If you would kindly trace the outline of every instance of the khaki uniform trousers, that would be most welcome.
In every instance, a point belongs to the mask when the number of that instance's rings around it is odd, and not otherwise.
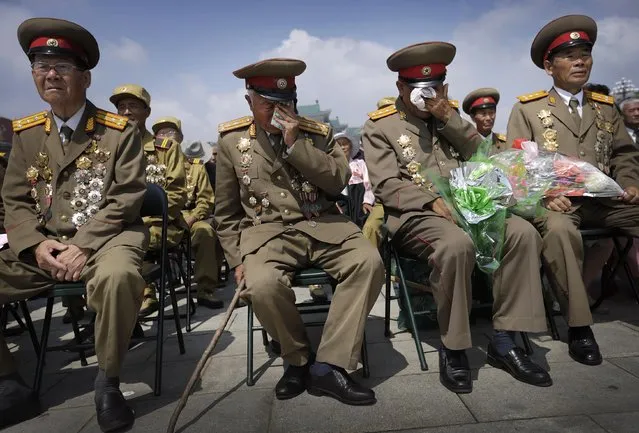
[[[408,253],[428,263],[431,268],[430,281],[437,307],[437,313],[442,342],[446,348],[454,350],[466,349],[472,347],[469,319],[472,302],[471,275],[475,266],[475,255],[474,246],[470,238],[462,229],[431,211],[425,211],[424,215],[409,219],[394,236],[393,242],[402,253]],[[547,330],[540,275],[541,238],[533,226],[525,220],[512,215],[507,221],[501,265],[493,275],[493,327],[498,330],[532,332],[542,332]]]
[[[372,243],[375,248],[379,248],[382,240],[382,227],[384,220],[384,209],[381,203],[377,202],[368,216],[362,228],[363,235]]]
[[[379,253],[360,233],[356,233],[337,245],[320,242],[301,232],[292,230],[271,239],[254,253],[247,255],[244,259],[247,296],[259,321],[273,338],[281,344],[281,357],[292,365],[298,366],[305,365],[309,359],[309,344],[302,319],[295,305],[295,295],[291,287],[291,280],[295,271],[313,266],[321,268],[338,281],[315,360],[354,370],[358,364],[367,317],[375,302],[383,285],[384,269]]]
[[[159,250],[161,245],[161,237],[162,229],[161,224],[154,223],[152,224],[146,224],[149,229],[150,235],[149,250]],[[167,233],[167,247],[170,248],[174,247],[180,243],[182,239],[184,233],[184,229],[173,224],[169,223]]]
[[[618,228],[631,237],[639,237],[639,205],[625,205],[605,199],[583,198],[581,199],[572,199],[573,204],[581,205],[571,213],[561,213],[550,211],[545,212],[544,216],[533,221],[542,235],[543,243],[543,258],[551,273],[549,276],[562,310],[567,317],[569,326],[574,327],[591,325],[593,321],[590,310],[589,301],[582,275],[584,255],[584,245],[578,227],[599,228]]]
[[[144,251],[136,247],[120,245],[96,252],[87,262],[79,278],[86,284],[88,306],[96,312],[95,327],[95,347],[99,368],[105,371],[107,377],[119,376],[121,366],[128,347],[142,299],[142,294],[145,283],[140,273]],[[20,261],[11,250],[5,250],[0,253],[0,304],[26,299],[50,288],[56,283],[47,272],[38,268],[34,258],[28,262]],[[0,376],[15,372],[15,367],[12,357],[3,338],[0,333]]]
[[[198,293],[213,293],[218,283],[218,275],[219,271],[217,261],[217,237],[213,228],[209,222],[205,221],[197,221],[190,227],[191,240],[191,244],[195,254],[195,273],[194,277],[197,284]]]

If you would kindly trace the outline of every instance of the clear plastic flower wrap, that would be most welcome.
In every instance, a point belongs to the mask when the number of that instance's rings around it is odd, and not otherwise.
[[[570,197],[580,196],[593,197],[618,197],[623,193],[623,189],[612,179],[591,164],[587,162],[555,152],[539,150],[536,143],[528,141],[516,141],[513,149],[492,156],[491,160],[506,172],[514,187],[515,197],[518,201],[525,200],[539,200],[543,197],[565,196]]]
[[[492,273],[499,268],[501,262],[508,208],[514,204],[512,188],[505,173],[488,159],[484,150],[488,148],[485,144],[469,162],[462,162],[459,167],[451,170],[449,179],[430,173],[425,173],[429,178],[436,188],[439,195],[445,201],[457,223],[470,237],[475,247],[475,256],[478,267],[485,273]]]

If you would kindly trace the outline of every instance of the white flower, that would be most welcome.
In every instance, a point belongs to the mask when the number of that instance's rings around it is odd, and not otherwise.
[[[411,138],[408,136],[404,134],[403,134],[397,139],[397,143],[403,148],[410,145],[411,143]]]
[[[250,140],[249,139],[245,137],[241,137],[238,142],[236,146],[239,151],[243,153],[249,150],[251,146]]]

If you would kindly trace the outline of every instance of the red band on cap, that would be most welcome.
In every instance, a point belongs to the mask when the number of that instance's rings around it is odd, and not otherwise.
[[[84,50],[79,46],[66,39],[58,37],[41,37],[34,39],[30,45],[30,49],[42,47],[58,48],[68,50],[73,52],[81,56],[85,56]]]
[[[409,79],[435,79],[445,74],[446,72],[446,65],[442,64],[430,64],[428,65],[418,65],[411,67],[399,70],[399,77]]]
[[[471,109],[477,106],[488,104],[492,104],[496,105],[496,102],[493,97],[480,97],[473,102],[470,107]]]
[[[282,90],[293,90],[295,87],[295,77],[269,77],[262,76],[258,77],[254,77],[248,78],[246,80],[247,85],[254,87],[265,89]]]
[[[572,32],[567,32],[560,35],[550,44],[546,51],[544,58],[546,60],[550,52],[559,46],[563,44],[568,42],[577,40],[590,42],[590,39],[587,33],[583,31],[570,31]]]

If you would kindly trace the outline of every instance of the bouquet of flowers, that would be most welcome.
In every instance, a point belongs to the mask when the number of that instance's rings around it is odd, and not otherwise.
[[[504,240],[505,224],[508,208],[514,204],[512,187],[505,173],[487,158],[487,152],[492,144],[489,140],[483,142],[478,151],[468,162],[462,162],[460,167],[451,170],[449,179],[426,173],[437,189],[439,194],[448,206],[457,223],[471,238],[474,244],[476,260],[479,268],[486,273],[493,273],[500,265]]]
[[[542,197],[566,196],[609,197],[621,196],[623,189],[612,179],[592,165],[584,161],[554,152],[539,150],[536,143],[528,141],[516,140],[512,149],[494,155],[490,158],[496,165],[504,170],[513,186],[515,198],[520,205],[533,207],[533,203],[539,203]]]

